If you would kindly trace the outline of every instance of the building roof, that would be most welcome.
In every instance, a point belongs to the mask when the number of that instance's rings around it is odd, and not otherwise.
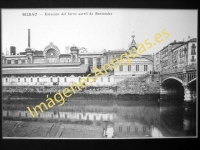
[[[115,53],[121,54],[127,51],[128,50],[122,49],[118,49],[114,50],[109,50],[105,53],[110,54],[114,54],[112,53],[117,54]]]
[[[35,50],[34,52],[34,56],[43,56],[43,51],[41,51]]]
[[[71,54],[60,54],[59,57],[66,56],[70,56],[71,58]]]
[[[152,61],[153,61],[153,56],[151,55],[138,55],[141,57],[147,58],[148,59]]]
[[[25,74],[33,74],[31,75],[40,74],[49,74],[68,73],[81,73],[79,74],[88,73],[90,70],[89,65],[85,64],[83,64],[76,66],[77,65],[73,66],[64,65],[62,66],[52,66],[40,67],[42,66],[33,67],[33,66],[28,68],[26,67],[16,67],[16,64],[14,68],[8,67],[7,68],[5,67],[2,68],[2,74],[6,75],[10,75],[10,74],[14,75]]]
[[[26,52],[21,52],[18,54],[22,55],[26,55]]]
[[[28,68],[43,67],[69,67],[80,66],[81,64],[81,62],[70,62],[66,63],[48,63],[32,64],[4,64],[3,63],[2,68]]]
[[[11,58],[22,57],[26,57],[26,55],[5,55],[6,58]]]
[[[105,53],[103,52],[87,52],[83,53],[79,53],[79,55],[101,55]]]

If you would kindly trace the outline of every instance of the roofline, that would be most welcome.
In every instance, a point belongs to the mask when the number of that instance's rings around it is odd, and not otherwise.
[[[6,57],[16,57],[17,56],[18,57],[27,56],[25,55],[3,55]]]
[[[45,63],[31,64],[13,64],[15,65],[11,64],[4,64],[3,63],[2,68],[15,68],[19,67],[23,68],[24,66],[24,68],[33,67],[54,67],[59,66],[57,67],[64,66],[68,67],[71,66],[75,66],[73,67],[77,66],[88,65],[86,64],[81,64],[81,62],[77,62],[75,63],[72,62],[68,63]]]

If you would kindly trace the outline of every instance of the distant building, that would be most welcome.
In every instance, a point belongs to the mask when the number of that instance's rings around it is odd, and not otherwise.
[[[2,56],[3,86],[49,86],[58,85],[63,86],[71,84],[73,82],[79,82],[81,77],[85,77],[90,73],[94,75],[93,67],[95,66],[100,69],[101,69],[104,64],[110,63],[110,59],[118,58],[128,50],[104,50],[101,52],[88,52],[86,48],[82,47],[80,48],[76,46],[69,46],[65,47],[65,52],[63,55],[60,51],[59,47],[53,44],[52,42],[43,49],[45,50],[36,50],[30,47],[30,30],[28,30],[28,46],[24,52],[20,52],[16,56],[16,48],[12,46],[11,49],[11,54],[9,55]],[[124,63],[117,68],[110,72],[105,76],[99,76],[95,83],[91,84],[94,86],[112,86],[118,82],[118,81],[122,80],[128,76],[135,76],[147,73],[152,71],[153,65],[153,59],[152,55],[139,55],[137,58],[131,59],[131,63],[128,67],[126,63]],[[129,49],[135,46],[134,35],[133,40]]]
[[[10,55],[16,55],[16,47],[12,46],[10,48]]]
[[[169,44],[155,54],[154,58],[155,62],[154,60],[155,71],[159,72],[170,69],[175,68],[183,68],[187,65],[196,64],[197,62],[197,39],[195,38],[191,39],[188,39],[190,40],[184,42],[184,41],[177,42],[175,41]]]

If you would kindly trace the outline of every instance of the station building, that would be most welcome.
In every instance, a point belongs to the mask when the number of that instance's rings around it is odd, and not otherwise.
[[[101,52],[89,52],[84,48],[80,48],[76,46],[67,46],[65,50],[65,54],[62,54],[58,46],[52,43],[52,42],[43,49],[45,50],[34,50],[30,45],[30,29],[28,29],[28,47],[22,52],[16,53],[16,48],[12,46],[10,50],[10,54],[2,55],[2,70],[3,76],[2,80],[3,86],[52,86],[56,85],[63,86],[69,86],[71,83],[80,81],[80,78],[85,77],[89,74],[94,75],[93,67],[95,66],[100,69],[104,64],[109,63],[111,58],[112,60],[115,56],[119,58],[121,54],[125,53],[128,50],[104,50]],[[144,74],[150,72],[153,68],[153,62],[152,55],[139,55],[137,58],[131,59],[131,63],[128,67],[126,63],[125,63],[109,72],[106,76],[100,76],[91,86],[113,86],[119,81],[131,76],[136,76]]]

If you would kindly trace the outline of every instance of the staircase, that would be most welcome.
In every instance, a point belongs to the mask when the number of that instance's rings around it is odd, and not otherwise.
[[[149,78],[151,76],[149,72],[147,73],[146,73],[142,75],[135,77],[129,77],[121,81],[116,84],[117,86],[117,91],[118,93],[122,93],[125,94],[123,93],[136,94],[144,94],[144,89],[143,85],[146,83],[142,82],[147,78]]]

